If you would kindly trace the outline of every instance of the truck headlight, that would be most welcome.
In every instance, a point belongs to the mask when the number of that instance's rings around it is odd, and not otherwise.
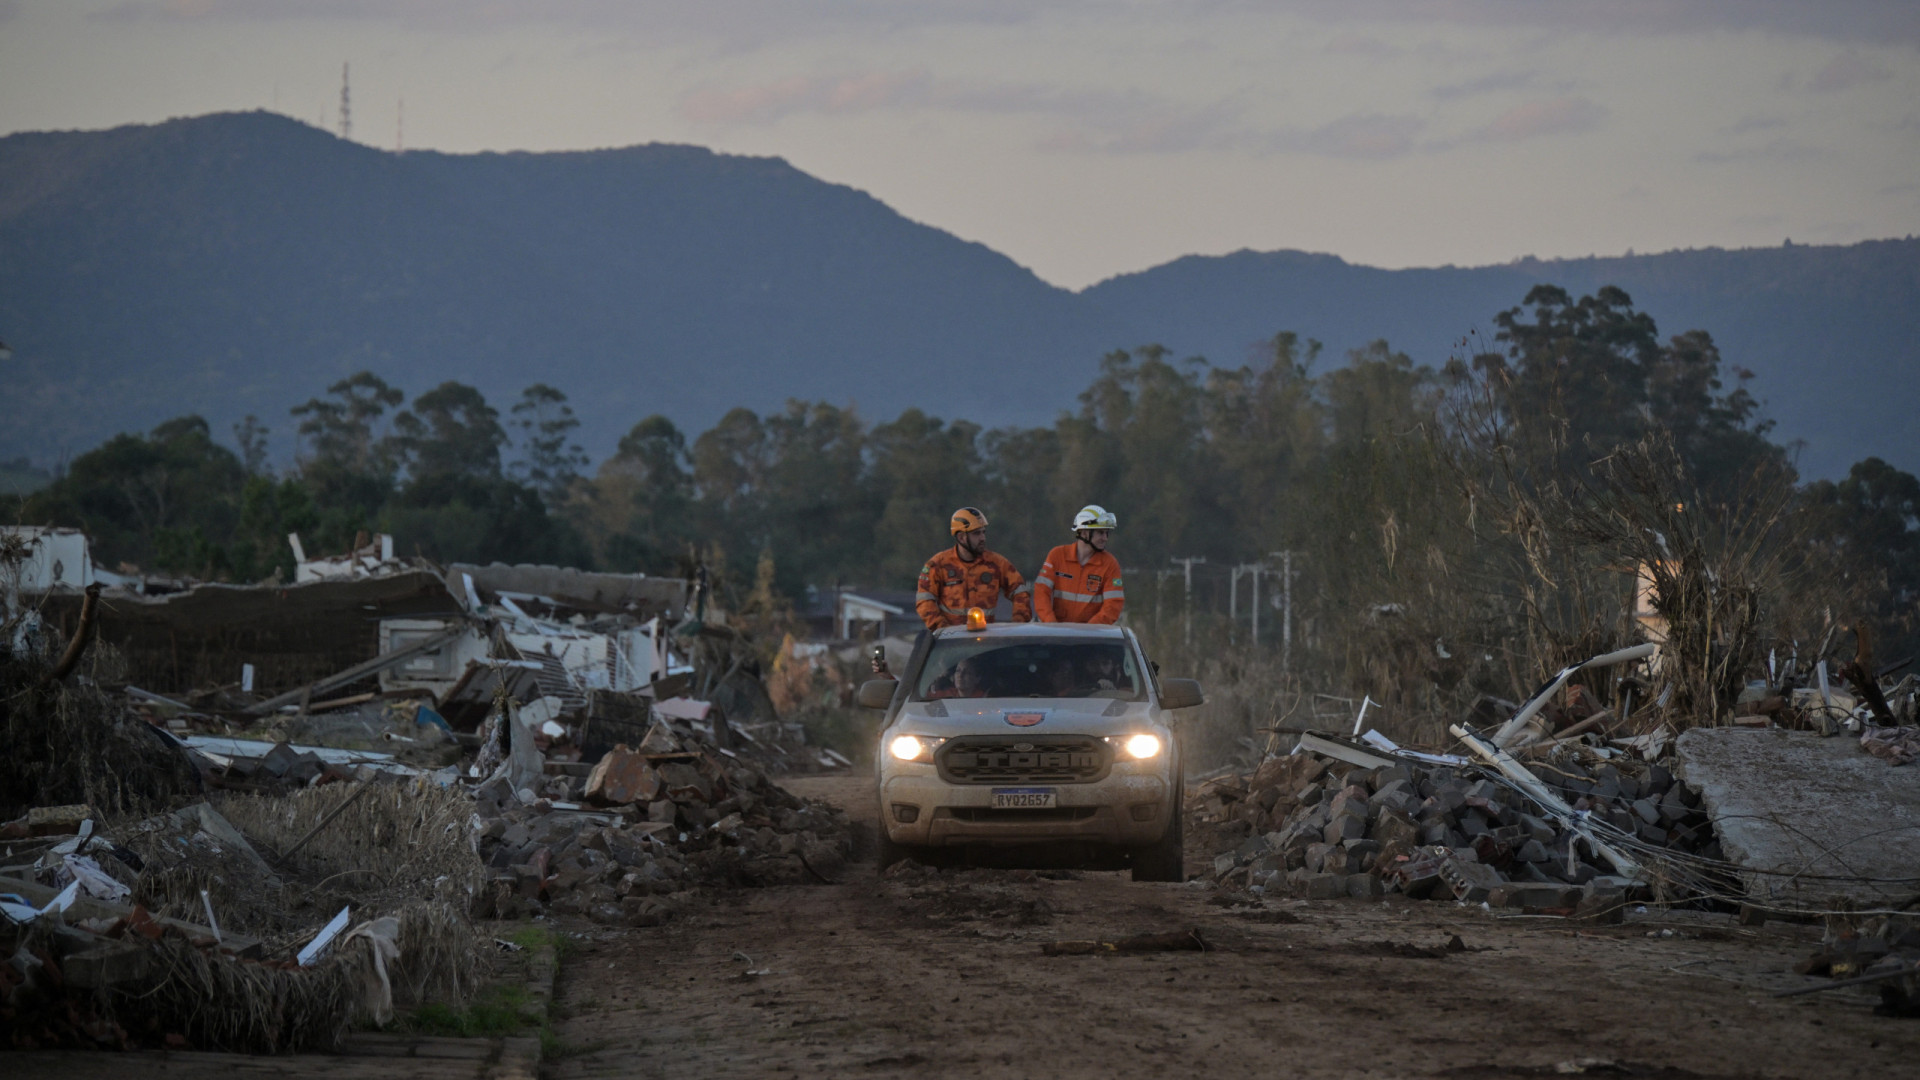
[[[926,761],[931,759],[934,750],[942,740],[924,738],[911,735],[899,735],[889,742],[889,751],[894,758],[905,761]]]
[[[1123,743],[1123,749],[1129,757],[1138,760],[1151,758],[1159,754],[1162,749],[1161,740],[1153,734],[1139,733],[1126,738]]]

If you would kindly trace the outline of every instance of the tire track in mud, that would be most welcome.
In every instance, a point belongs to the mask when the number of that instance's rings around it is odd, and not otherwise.
[[[1579,1059],[1619,1062],[1614,1074],[1689,1077],[1920,1075],[1920,1024],[1870,1017],[1863,998],[1831,994],[1778,1002],[1737,979],[1763,979],[1805,951],[1807,927],[1732,939],[1647,939],[1643,927],[1573,930],[1568,924],[1497,920],[1479,909],[1399,900],[1220,904],[1199,887],[1131,884],[1124,874],[906,870],[882,878],[870,863],[851,866],[841,884],[715,894],[665,927],[627,931],[568,924],[585,939],[561,971],[557,1035],[572,1050],[547,1065],[548,1077],[913,1076],[1147,1077],[1181,1073],[1217,1075],[1530,1077]],[[1214,948],[1211,952],[1043,957],[1041,941],[1114,937],[1197,928]],[[830,798],[871,821],[870,779],[839,777],[794,782],[805,795]]]

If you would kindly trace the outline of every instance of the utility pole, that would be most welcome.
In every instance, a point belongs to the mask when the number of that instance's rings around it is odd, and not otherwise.
[[[1293,571],[1291,565],[1293,551],[1285,550],[1270,553],[1270,557],[1281,559],[1282,567],[1282,673],[1287,673],[1290,669],[1290,654],[1292,630],[1291,608]]]
[[[1178,571],[1170,569],[1161,569],[1156,571],[1156,591],[1153,620],[1153,628],[1157,636],[1161,623],[1161,613],[1164,597],[1164,583],[1167,578]]]
[[[1203,557],[1187,557],[1183,558],[1170,558],[1170,562],[1182,565],[1184,573],[1183,621],[1183,643],[1191,645],[1191,571],[1194,564],[1205,564],[1207,560]]]
[[[1262,564],[1255,563],[1248,566],[1252,574],[1252,602],[1251,643],[1257,649],[1260,637],[1260,580],[1265,568]]]
[[[1251,576],[1251,639],[1253,645],[1258,646],[1260,617],[1259,602],[1259,584],[1261,575],[1267,570],[1263,563],[1247,563],[1233,567],[1230,573],[1230,624],[1237,635],[1237,594],[1238,582],[1243,575]]]
[[[349,84],[349,74],[350,64],[343,62],[343,77],[340,101],[339,128],[339,137],[344,141],[350,141],[352,129]]]

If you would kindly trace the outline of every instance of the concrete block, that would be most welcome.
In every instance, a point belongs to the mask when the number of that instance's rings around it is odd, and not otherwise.
[[[1310,900],[1336,899],[1347,895],[1347,875],[1323,874],[1309,874],[1304,883],[1303,895]]]
[[[1660,821],[1660,811],[1656,803],[1651,798],[1641,798],[1634,801],[1631,806],[1632,811],[1645,823],[1649,825],[1657,825]]]
[[[1572,907],[1577,903],[1581,895],[1579,890],[1557,883],[1532,883],[1510,882],[1490,889],[1487,901],[1490,906],[1497,908],[1549,908]]]
[[[1581,899],[1575,907],[1574,918],[1584,921],[1605,924],[1618,924],[1623,922],[1626,905],[1625,892],[1610,890],[1591,890],[1583,893]]]
[[[1333,797],[1329,804],[1329,814],[1334,817],[1346,814],[1355,814],[1363,818],[1367,816],[1368,798],[1366,791],[1357,785],[1345,787]]]
[[[584,795],[587,800],[604,805],[623,805],[638,802],[650,802],[660,797],[662,784],[660,774],[651,768],[645,757],[623,745],[617,745],[600,759],[587,778]]]
[[[1647,793],[1656,798],[1663,797],[1673,786],[1674,778],[1671,772],[1665,766],[1655,764],[1649,767],[1647,782]]]
[[[1379,877],[1370,873],[1352,873],[1345,878],[1346,893],[1349,897],[1362,898],[1370,898],[1382,896],[1385,890]]]
[[[1369,779],[1371,790],[1377,794],[1395,785],[1405,787],[1411,784],[1412,778],[1411,772],[1406,765],[1396,765],[1376,770]]]
[[[1383,847],[1398,847],[1409,848],[1421,842],[1421,828],[1407,815],[1399,810],[1382,810],[1374,824],[1373,837]]]
[[[1331,820],[1323,831],[1323,839],[1330,844],[1338,844],[1349,839],[1357,839],[1365,836],[1367,827],[1366,820],[1362,817],[1344,815]]]
[[[1322,873],[1342,875],[1346,875],[1358,872],[1359,858],[1345,847],[1330,847],[1324,855],[1320,869]]]
[[[1507,881],[1494,867],[1461,857],[1458,852],[1442,862],[1439,868],[1440,877],[1452,891],[1456,899],[1472,902],[1485,900],[1493,888]]]
[[[1519,824],[1525,829],[1531,838],[1545,844],[1551,844],[1558,834],[1557,829],[1546,819],[1526,814],[1520,814],[1517,819]]]

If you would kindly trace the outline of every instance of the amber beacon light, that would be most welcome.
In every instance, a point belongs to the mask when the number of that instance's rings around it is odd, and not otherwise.
[[[986,622],[986,613],[981,607],[974,607],[967,610],[967,629],[973,631],[985,630]]]

